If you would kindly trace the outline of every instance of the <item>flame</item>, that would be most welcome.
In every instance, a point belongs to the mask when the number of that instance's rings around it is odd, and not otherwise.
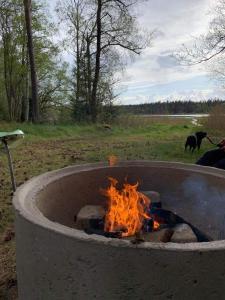
[[[149,214],[149,207],[151,202],[149,198],[143,194],[137,191],[138,183],[134,185],[127,183],[124,184],[122,190],[117,190],[116,186],[118,182],[115,178],[109,177],[110,183],[110,187],[103,191],[104,195],[108,197],[108,210],[106,214],[105,221],[105,226],[104,230],[107,232],[111,232],[122,231],[122,236],[131,236],[140,231],[143,225],[144,219],[151,219],[151,216]],[[154,221],[154,229],[157,229],[159,227],[159,223]]]
[[[154,220],[153,223],[153,229],[155,230],[159,229],[160,225],[157,221]]]
[[[115,155],[111,155],[111,157],[110,155],[108,159],[109,165],[109,166],[113,166],[117,164],[118,163],[118,159]]]

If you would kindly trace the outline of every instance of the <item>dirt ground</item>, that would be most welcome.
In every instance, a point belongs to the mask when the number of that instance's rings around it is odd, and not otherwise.
[[[83,135],[81,132],[80,136],[60,138],[32,139],[26,138],[17,145],[13,146],[11,150],[14,162],[15,175],[18,187],[32,177],[42,173],[67,166],[73,164],[82,164],[86,162],[94,162],[103,160],[107,160],[108,156],[113,154],[124,160],[137,159],[162,160],[172,160],[190,162],[194,162],[200,153],[192,155],[183,151],[184,140],[187,134],[191,130],[185,125],[178,125],[181,127],[167,128],[163,134],[161,129],[160,134],[145,131],[145,132],[124,132],[119,135],[106,132],[97,132],[90,135]],[[15,260],[14,217],[12,203],[12,196],[10,180],[8,172],[6,156],[0,148],[0,299],[9,300],[17,299],[16,265]],[[204,146],[202,152],[204,151]]]

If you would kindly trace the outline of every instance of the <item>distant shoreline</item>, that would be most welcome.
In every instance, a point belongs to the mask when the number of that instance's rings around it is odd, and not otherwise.
[[[182,118],[200,118],[207,117],[210,115],[208,114],[137,114],[144,117],[165,117]]]

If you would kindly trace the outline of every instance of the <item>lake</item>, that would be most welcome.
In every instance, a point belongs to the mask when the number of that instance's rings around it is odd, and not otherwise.
[[[141,116],[148,117],[163,117],[180,118],[198,118],[207,117],[210,115],[208,114],[145,114],[147,115],[143,115]]]

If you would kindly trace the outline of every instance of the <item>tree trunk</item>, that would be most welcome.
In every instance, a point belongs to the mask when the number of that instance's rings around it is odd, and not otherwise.
[[[21,113],[20,121],[23,122],[27,122],[28,120],[29,102],[29,84],[28,86],[29,78],[29,71],[28,54],[28,50],[26,46],[26,31],[24,27],[23,39],[22,52],[22,58],[21,62],[23,69],[24,73],[23,74],[23,81],[22,94]]]
[[[25,78],[24,79],[24,83],[22,99],[21,116],[21,122],[28,122],[29,120],[29,74],[26,74]]]
[[[7,38],[7,36],[3,35],[3,47],[4,53],[3,51],[4,59],[4,82],[6,94],[8,106],[9,118],[10,121],[12,121],[12,99],[10,91],[9,81],[9,77],[8,73],[9,69],[9,63],[8,65],[9,58],[8,56],[9,52]]]
[[[87,38],[86,36],[87,52],[86,50],[87,62],[87,98],[88,106],[89,108],[91,104],[92,90],[91,92],[92,84],[92,79],[91,62],[90,45],[91,43],[88,36]]]
[[[76,27],[77,25],[76,34],[76,63],[77,67],[76,72],[76,102],[79,103],[80,97],[80,51],[79,34],[79,10],[77,7]]]
[[[95,72],[94,76],[92,92],[91,107],[91,114],[92,122],[94,122],[95,123],[97,119],[97,91],[99,79],[100,70],[100,66],[101,48],[101,26],[102,26],[101,22],[102,4],[102,0],[98,0],[97,14],[96,18],[97,30],[97,38],[96,55]]]
[[[31,81],[32,97],[32,121],[35,123],[39,121],[39,106],[38,99],[37,80],[36,69],[34,55],[33,39],[32,34],[32,28],[31,23],[32,25],[31,5],[31,0],[24,0],[25,19],[26,23],[26,27],[28,42],[28,48],[30,64]]]

